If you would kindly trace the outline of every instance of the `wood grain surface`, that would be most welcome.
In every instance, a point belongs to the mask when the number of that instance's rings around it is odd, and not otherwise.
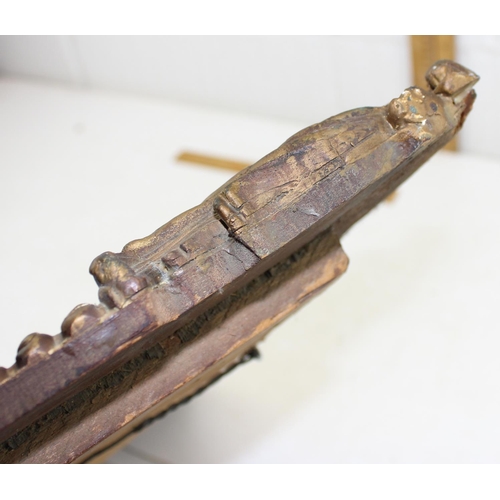
[[[463,124],[476,96],[472,87],[479,77],[451,60],[434,64],[426,75],[430,90],[412,87],[383,107],[353,109],[298,132],[270,154],[239,173],[199,205],[171,220],[148,237],[128,243],[120,253],[104,252],[89,267],[99,287],[99,305],[80,305],[68,314],[58,335],[31,334],[21,343],[14,366],[0,370],[0,449],[3,462],[70,462],[87,460],[115,443],[149,419],[188,398],[252,353],[256,343],[277,323],[345,270],[348,261],[337,243],[344,232],[392,192],[441,147],[450,141]]]

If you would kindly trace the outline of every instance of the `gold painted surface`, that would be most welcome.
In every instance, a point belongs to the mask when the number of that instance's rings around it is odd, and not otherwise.
[[[455,41],[453,35],[412,35],[411,38],[413,69],[413,81],[414,85],[425,88],[427,87],[425,76],[427,70],[435,61],[446,59],[455,60]],[[450,151],[458,151],[458,146],[457,139],[456,136],[443,148]]]

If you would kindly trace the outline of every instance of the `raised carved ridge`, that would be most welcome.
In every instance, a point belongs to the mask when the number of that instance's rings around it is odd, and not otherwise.
[[[174,219],[147,237],[130,243],[119,253],[105,252],[92,262],[90,269],[99,287],[99,305],[78,305],[63,321],[60,334],[53,336],[37,333],[29,335],[20,344],[15,364],[8,369],[0,367],[0,387],[38,364],[47,363],[58,351],[72,357],[72,341],[92,332],[93,340],[98,327],[110,325],[100,346],[104,356],[116,356],[130,342],[145,339],[149,330],[145,325],[136,337],[118,338],[112,328],[124,309],[141,305],[141,296],[149,296],[155,308],[144,312],[145,319],[157,329],[179,321],[193,308],[215,304],[217,296],[223,297],[246,279],[252,279],[287,257],[330,226],[339,238],[343,232],[392,191],[457,132],[471,108],[475,97],[472,87],[478,79],[477,75],[451,61],[439,61],[428,71],[429,90],[412,87],[384,107],[364,108],[343,113],[300,131],[273,152],[238,174],[198,206]]]

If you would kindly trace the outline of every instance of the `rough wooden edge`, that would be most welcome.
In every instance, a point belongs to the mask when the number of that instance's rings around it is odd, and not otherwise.
[[[31,334],[21,343],[15,365],[8,369],[0,369],[0,389],[5,405],[1,414],[0,439],[9,439],[18,432],[124,363],[166,338],[170,348],[191,340],[189,335],[175,335],[185,325],[245,286],[253,279],[295,252],[329,226],[339,236],[377,204],[450,139],[462,125],[476,97],[472,87],[478,79],[477,75],[452,61],[439,61],[427,73],[430,91],[411,87],[385,107],[352,110],[302,130],[241,175],[236,176],[202,204],[174,219],[148,237],[129,243],[119,255],[107,251],[93,261],[91,271],[99,285],[100,305],[81,305],[67,316],[60,335]],[[277,162],[283,166],[291,157],[294,161],[285,172],[288,182],[274,172]],[[325,134],[338,145],[325,149]],[[298,198],[283,199],[298,185]],[[297,163],[295,156],[302,157],[309,150],[304,163]],[[252,203],[249,210],[240,208],[245,200]],[[371,139],[365,143],[367,129]],[[274,205],[266,203],[270,195]]]
[[[332,231],[327,231],[284,261],[274,266],[243,289],[184,327],[185,331],[181,335],[192,339],[169,353],[168,339],[159,343],[53,410],[10,439],[0,447],[0,462],[63,463],[91,461],[121,440],[156,417],[196,394],[238,364],[251,358],[254,347],[275,326],[291,314],[345,271],[348,261]]]

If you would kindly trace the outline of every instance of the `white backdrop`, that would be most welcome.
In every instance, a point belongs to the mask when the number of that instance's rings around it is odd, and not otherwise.
[[[303,122],[309,124],[354,107],[384,104],[403,89],[412,85],[409,36],[185,36],[1,36],[0,41],[0,74],[41,78],[87,88],[116,90],[166,98],[186,103]],[[497,90],[500,86],[500,36],[457,36],[457,61],[469,66],[483,78],[476,88],[480,96],[470,120],[473,124],[462,133],[461,142],[464,151],[499,157],[496,133],[497,111],[500,103]]]

